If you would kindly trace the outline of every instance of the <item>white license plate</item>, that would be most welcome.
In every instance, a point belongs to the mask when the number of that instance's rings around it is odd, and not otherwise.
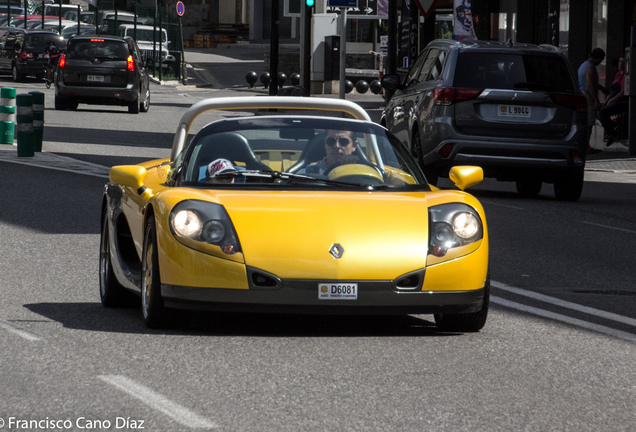
[[[357,300],[358,292],[358,287],[357,283],[326,283],[318,283],[318,296],[319,300]]]
[[[87,77],[87,81],[96,82],[104,82],[104,76],[88,75]]]
[[[511,105],[498,105],[498,114],[499,116],[528,118],[531,117],[531,107],[527,106]]]

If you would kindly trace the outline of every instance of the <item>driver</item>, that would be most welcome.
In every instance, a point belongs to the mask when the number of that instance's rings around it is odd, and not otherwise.
[[[342,164],[358,162],[359,158],[352,153],[357,149],[358,143],[352,131],[327,130],[325,134],[325,142],[324,144],[326,155],[323,159],[314,164],[311,164],[298,172],[300,174],[324,174],[329,168],[338,163]]]

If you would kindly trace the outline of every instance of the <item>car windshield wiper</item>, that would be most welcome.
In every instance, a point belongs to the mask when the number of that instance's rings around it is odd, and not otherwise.
[[[305,175],[276,171],[254,170],[237,170],[235,171],[226,171],[219,174],[215,177],[234,176],[259,177],[286,180],[294,180],[302,182],[315,183],[322,183],[331,185],[346,186],[350,187],[353,186],[359,186],[366,187],[369,185],[348,182],[344,182],[335,180],[331,180],[327,178],[318,178]]]

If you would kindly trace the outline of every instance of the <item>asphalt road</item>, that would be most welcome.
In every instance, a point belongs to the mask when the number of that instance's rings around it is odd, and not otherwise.
[[[634,284],[634,260],[636,185],[619,175],[590,175],[579,203],[557,202],[547,184],[538,199],[519,199],[513,185],[488,180],[470,190],[484,203],[490,232],[493,302],[486,328],[478,334],[446,334],[437,332],[431,316],[335,318],[237,314],[181,314],[181,323],[174,329],[154,332],[142,326],[140,309],[103,309],[98,292],[99,216],[101,194],[109,167],[169,155],[173,135],[182,112],[197,100],[238,91],[153,86],[150,113],[129,116],[124,108],[81,106],[77,113],[52,110],[52,90],[47,90],[44,154],[25,160],[10,157],[15,148],[0,150],[0,385],[0,430],[8,430],[100,430],[186,431],[191,430],[249,431],[514,431],[635,431],[636,288]],[[18,86],[18,92],[43,90],[41,83],[29,82]]]

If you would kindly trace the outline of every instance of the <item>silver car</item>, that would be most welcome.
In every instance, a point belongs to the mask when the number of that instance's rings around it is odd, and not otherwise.
[[[514,181],[520,194],[531,197],[539,194],[543,183],[553,183],[556,199],[577,201],[582,192],[587,143],[587,103],[577,86],[573,72],[565,56],[553,46],[479,41],[435,40],[427,46],[402,81],[398,75],[385,75],[381,85],[394,93],[384,110],[381,122],[407,146],[420,163],[430,183],[437,184],[438,177],[447,174],[450,167],[458,165],[476,165],[483,167],[485,176],[504,181]]]

